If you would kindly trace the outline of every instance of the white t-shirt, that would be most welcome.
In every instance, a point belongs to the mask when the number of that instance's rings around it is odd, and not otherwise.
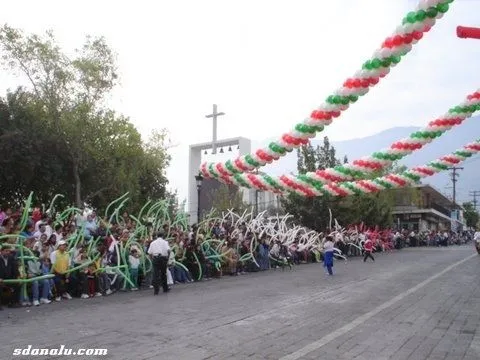
[[[48,231],[43,232],[43,233],[39,230],[37,231],[33,234],[33,237],[37,240],[39,240],[42,235],[45,235],[47,238],[48,241],[49,236],[47,232]]]
[[[326,252],[330,251],[334,251],[334,243],[331,241],[326,241],[323,246],[323,247],[325,251]]]
[[[134,269],[138,269],[140,264],[140,259],[132,255],[129,255],[129,263],[131,268]]]
[[[168,256],[168,252],[170,251],[170,247],[167,241],[162,238],[157,238],[156,240],[152,241],[150,245],[148,250],[148,254],[155,256]]]
[[[55,233],[52,234],[55,235],[56,240],[55,247],[55,248],[57,247],[59,242],[62,240],[63,240],[63,235],[64,234],[60,233],[55,232]]]
[[[475,232],[474,237],[474,241],[479,242],[480,244],[480,231],[476,231],[478,232]]]

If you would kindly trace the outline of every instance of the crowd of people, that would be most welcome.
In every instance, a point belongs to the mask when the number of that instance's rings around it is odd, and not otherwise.
[[[12,307],[33,306],[77,298],[85,299],[110,295],[118,291],[136,291],[142,288],[154,288],[158,294],[155,251],[152,247],[152,242],[160,237],[167,240],[170,251],[164,254],[167,280],[167,291],[176,284],[182,284],[279,268],[283,269],[304,263],[319,262],[324,264],[327,273],[332,275],[333,259],[360,256],[374,260],[372,253],[399,249],[405,246],[442,245],[453,235],[448,233],[430,234],[425,242],[423,235],[413,232],[372,229],[365,229],[361,226],[328,230],[323,234],[292,224],[288,216],[269,218],[263,215],[242,217],[231,212],[222,218],[207,219],[201,224],[188,227],[184,221],[166,221],[161,224],[150,217],[139,219],[125,212],[121,215],[99,217],[95,211],[71,211],[68,216],[50,215],[51,211],[43,212],[36,208],[28,214],[28,218],[22,219],[22,213],[6,209],[0,212],[0,304]]]

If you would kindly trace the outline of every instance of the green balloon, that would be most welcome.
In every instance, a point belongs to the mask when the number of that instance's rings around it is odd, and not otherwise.
[[[438,11],[435,7],[431,7],[426,10],[426,16],[429,18],[435,18],[437,16],[438,12]]]
[[[377,69],[382,66],[381,61],[378,59],[376,58],[372,60],[372,67],[375,69]]]
[[[358,100],[358,96],[356,95],[350,95],[349,98],[350,102],[354,103],[355,102]]]
[[[392,62],[393,63],[397,64],[401,61],[401,57],[399,56],[394,55],[390,57],[390,58]]]
[[[416,22],[416,13],[414,12],[409,12],[406,17],[406,21],[411,24],[412,24]]]
[[[438,11],[442,13],[446,13],[449,9],[449,4],[447,3],[439,3],[436,7]]]
[[[426,16],[426,12],[424,10],[421,10],[417,11],[417,12],[415,17],[418,22],[420,22],[424,20],[425,20]]]
[[[273,142],[269,144],[269,148],[276,153],[283,154],[284,154],[284,151],[282,147]]]

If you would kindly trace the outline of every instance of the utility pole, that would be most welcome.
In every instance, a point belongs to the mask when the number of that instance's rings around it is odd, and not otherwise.
[[[212,144],[212,154],[216,154],[217,133],[217,117],[225,115],[225,113],[221,112],[217,112],[217,106],[215,103],[213,106],[213,110],[212,114],[206,115],[206,118],[213,118],[213,125]]]
[[[452,175],[453,193],[453,210],[456,210],[457,206],[456,205],[456,184],[458,180],[456,177],[460,175],[456,172],[459,170],[463,170],[464,168],[462,167],[458,167],[454,166],[450,168],[447,169],[452,170],[451,177]]]
[[[477,209],[477,205],[478,201],[477,202],[477,197],[480,197],[480,191],[476,190],[470,192],[470,196],[474,197],[473,198],[473,205],[475,210]]]

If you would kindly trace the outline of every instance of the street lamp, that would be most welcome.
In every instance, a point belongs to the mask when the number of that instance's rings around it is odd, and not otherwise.
[[[200,210],[201,212],[200,205],[200,197],[202,184],[203,180],[203,177],[200,172],[199,174],[195,176],[196,183],[197,189],[197,223],[201,222],[200,221]]]

